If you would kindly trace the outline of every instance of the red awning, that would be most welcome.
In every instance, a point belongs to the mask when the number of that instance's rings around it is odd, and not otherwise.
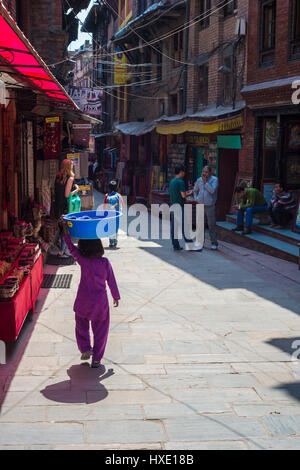
[[[0,0],[0,64],[3,58],[2,64],[10,66],[28,82],[33,89],[37,90],[46,95],[52,100],[56,100],[60,103],[76,109],[79,108],[68,95],[62,86],[52,74],[46,65],[19,28],[7,11]]]

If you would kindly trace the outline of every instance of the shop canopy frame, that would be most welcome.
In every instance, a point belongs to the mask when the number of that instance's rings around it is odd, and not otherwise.
[[[0,0],[0,65],[8,66],[14,70],[19,76],[29,84],[32,89],[47,96],[49,100],[54,101],[58,104],[79,111],[79,108],[69,96],[62,86],[52,74],[44,62],[17,25]]]

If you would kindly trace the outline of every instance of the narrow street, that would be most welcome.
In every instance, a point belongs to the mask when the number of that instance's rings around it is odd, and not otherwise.
[[[73,305],[80,274],[79,265],[59,267],[46,265],[45,273],[73,274],[70,289],[41,289],[32,321],[27,320],[16,344],[10,344],[7,353],[7,365],[0,365],[1,407],[0,424],[4,431],[0,433],[0,449],[282,449],[295,449],[300,447],[300,363],[291,356],[297,356],[297,347],[292,343],[300,338],[299,273],[295,265],[237,247],[222,243],[218,252],[206,249],[201,253],[183,252],[174,254],[169,242],[145,241],[129,238],[120,241],[119,250],[105,250],[115,271],[122,298],[118,308],[111,308],[110,334],[103,364],[100,369],[91,369],[87,363],[81,363],[75,339]]]

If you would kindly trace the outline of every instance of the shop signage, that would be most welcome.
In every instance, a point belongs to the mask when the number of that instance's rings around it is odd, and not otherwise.
[[[277,124],[276,120],[268,120],[266,121],[265,122],[265,146],[268,147],[276,147],[277,145],[278,137]]]
[[[91,124],[79,120],[74,122],[72,126],[73,136],[73,141],[74,145],[85,148],[88,148],[91,128]]]
[[[165,124],[158,123],[156,127],[156,132],[160,134],[167,135],[173,134],[176,135],[188,132],[192,133],[197,132],[200,134],[211,134],[215,133],[228,131],[239,128],[243,127],[243,116],[238,117],[207,122],[201,121],[187,121],[176,123],[172,122],[172,123]]]
[[[67,159],[68,159],[72,160],[73,164],[73,170],[75,174],[75,177],[76,179],[80,179],[80,157],[79,153],[75,153],[73,154],[67,154]]]
[[[89,123],[85,124],[73,124],[73,129],[90,129],[92,128],[91,124],[87,124]]]
[[[46,117],[44,124],[44,159],[59,159],[61,152],[61,128],[60,117],[56,116],[57,117]]]
[[[242,127],[243,125],[243,120],[242,116],[232,119],[228,120],[226,120],[219,122],[219,131],[223,131],[230,130]]]
[[[56,123],[60,121],[60,119],[57,115],[56,117],[49,117],[45,119],[46,123]]]
[[[94,136],[90,136],[89,139],[89,152],[91,153],[95,153],[95,138]]]
[[[103,92],[103,88],[85,88],[79,87],[67,86],[66,90],[69,95],[77,105],[82,111],[88,113],[86,114],[91,114],[99,116],[102,115],[102,106]]]
[[[127,83],[127,59],[125,54],[121,49],[117,49],[115,52],[114,57],[114,84],[116,84],[123,85]]]
[[[191,144],[202,146],[208,146],[210,142],[210,138],[209,136],[195,135],[188,135],[187,137],[187,141],[190,145]]]

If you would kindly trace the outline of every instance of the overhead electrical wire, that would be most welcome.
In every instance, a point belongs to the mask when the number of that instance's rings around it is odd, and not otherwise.
[[[214,10],[212,9],[208,10],[209,13],[204,13],[184,24],[177,27],[173,30],[160,37],[148,42],[143,38],[133,29],[129,25],[128,27],[131,31],[139,37],[145,44],[130,48],[123,52],[127,53],[147,46],[151,47],[153,43],[154,44],[161,41],[166,39],[188,28],[189,28],[213,15],[226,6],[233,2],[235,0],[228,0],[225,4],[223,0]],[[163,53],[159,49],[152,47],[156,52],[165,56],[170,60],[180,63],[183,65],[189,65],[194,66],[194,63],[187,63],[178,60]],[[94,43],[98,48],[99,45],[94,39],[92,35],[89,31],[87,31],[82,22],[76,15],[76,17],[81,25],[83,30],[89,35]],[[109,8],[121,19],[124,19],[104,0],[103,3]],[[116,53],[115,52],[111,53],[102,53],[102,57],[110,57],[114,58]],[[98,54],[93,54],[92,57],[98,57]],[[71,6],[68,0],[66,1],[71,9]],[[48,66],[54,66],[59,63],[55,63]],[[63,61],[59,62],[60,63],[71,59],[68,58]],[[145,28],[148,24],[140,26]],[[142,64],[138,64],[141,66],[147,66]],[[134,66],[139,66],[135,64],[134,64]],[[165,11],[162,15],[166,13]]]
[[[161,37],[150,42],[147,41],[141,36],[132,28],[128,25],[126,26],[140,39],[148,46],[150,46],[153,50],[172,61],[179,63],[183,65],[194,65],[193,63],[185,62],[174,58],[161,51],[152,45],[165,39],[179,32],[178,28],[176,28],[176,32],[169,33]],[[212,14],[212,10],[210,10],[210,13],[197,20],[181,29],[180,31],[183,31],[188,28],[200,21],[208,17]],[[102,0],[105,5],[113,11],[115,15],[117,15],[122,21],[123,19],[119,14],[106,0]],[[223,0],[221,3],[221,6],[216,8],[214,11],[214,13],[223,8],[227,5],[233,2],[235,0],[228,0],[225,4]],[[131,51],[128,48],[124,53]],[[140,46],[137,47],[140,48]]]

